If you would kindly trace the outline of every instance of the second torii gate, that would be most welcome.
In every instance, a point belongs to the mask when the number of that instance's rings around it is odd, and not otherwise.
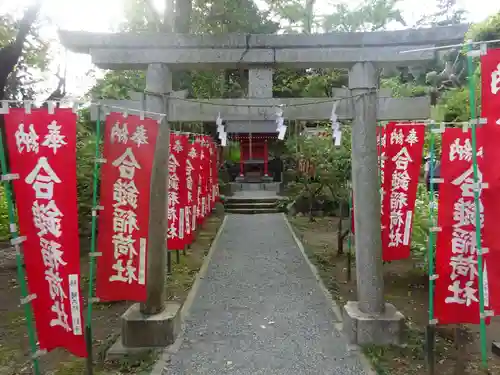
[[[244,178],[244,163],[255,158],[256,143],[262,146],[257,159],[261,159],[263,166],[263,178],[268,177],[268,156],[267,139],[262,142],[260,138],[276,136],[276,126],[275,121],[277,108],[282,109],[284,120],[305,120],[312,121],[329,119],[334,101],[338,101],[336,111],[339,121],[351,121],[353,117],[353,102],[348,89],[333,89],[331,98],[324,97],[312,98],[288,98],[284,99],[274,98],[211,99],[211,100],[186,99],[186,91],[174,92],[169,98],[169,121],[176,122],[213,122],[219,114],[226,122],[226,132],[233,135],[240,140],[240,178]],[[428,97],[400,98],[393,98],[391,89],[382,89],[378,91],[377,120],[382,121],[412,120],[427,119],[430,114],[430,103]],[[104,106],[101,110],[100,119],[104,118],[107,111],[105,107],[115,108],[119,113],[121,107],[136,110],[145,110],[145,94],[137,92],[130,92],[130,100],[99,100]],[[249,86],[257,93],[262,95],[263,90],[259,90],[255,87],[272,87],[272,76],[268,75],[266,81],[261,78],[255,81],[251,79],[258,74],[250,74]],[[92,106],[91,117],[94,121],[97,117],[97,107]]]

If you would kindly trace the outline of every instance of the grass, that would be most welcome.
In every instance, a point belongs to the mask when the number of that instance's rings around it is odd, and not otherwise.
[[[17,355],[18,348],[6,346],[0,346],[0,370],[4,367],[9,367],[12,363],[16,359]]]
[[[427,277],[412,259],[384,264],[384,283],[385,299],[403,313],[406,318],[406,330],[407,338],[404,346],[381,346],[371,345],[363,347],[363,351],[372,364],[378,375],[420,375],[426,373],[425,330],[428,320],[428,308]],[[352,280],[347,280],[347,256],[337,254],[336,226],[339,219],[333,218],[315,218],[316,222],[309,222],[308,217],[293,217],[289,220],[303,243],[306,253],[318,270],[320,277],[341,307],[347,300],[356,300],[356,274],[354,256],[352,268]],[[436,333],[435,345],[436,373],[440,375],[462,374],[475,375],[484,374],[479,367],[479,357],[477,349],[477,334],[472,333],[464,341],[464,348],[457,350],[455,340],[456,326],[439,326]],[[490,355],[489,365],[491,374],[500,374],[500,361]],[[488,336],[496,338],[500,337],[500,330],[493,323],[488,328]],[[473,332],[476,326],[467,326],[468,332]],[[343,248],[347,252],[347,245]]]
[[[160,354],[161,350],[155,351],[148,351],[141,354],[129,358],[125,358],[118,361],[108,361],[97,364],[94,368],[94,375],[119,374],[149,375]],[[57,369],[51,375],[63,375],[86,374],[86,364],[84,359],[76,359],[68,362],[60,363]]]
[[[405,345],[401,346],[397,346],[393,345],[387,346],[367,345],[362,348],[364,353],[370,360],[375,369],[379,375],[419,375],[426,372],[425,360],[426,354],[424,347],[425,341],[425,332],[415,325],[410,320],[406,320],[407,334]],[[436,338],[436,356],[444,363],[445,359],[449,359],[451,353],[453,349],[453,343],[450,339],[445,339],[437,335]]]
[[[137,355],[126,357],[118,361],[105,361],[105,352],[118,338],[120,331],[120,316],[130,304],[125,302],[95,303],[93,309],[93,329],[94,375],[114,374],[119,375],[149,375],[162,350],[155,350],[147,351]],[[0,375],[18,375],[30,373],[29,348],[27,342],[27,334],[24,313],[19,307],[19,297],[17,284],[11,285],[11,281],[15,279],[15,270],[1,271],[0,276],[0,282],[3,288],[0,294]],[[189,292],[213,240],[222,222],[222,218],[213,215],[205,221],[203,228],[199,229],[197,238],[186,252],[186,255],[181,254],[179,264],[176,263],[176,255],[172,251],[172,274],[166,277],[166,299],[183,303]],[[39,359],[43,375],[80,375],[87,374],[85,360],[71,356],[68,352],[57,349]],[[82,259],[82,295],[87,296],[86,287],[88,283],[88,268],[86,259]]]

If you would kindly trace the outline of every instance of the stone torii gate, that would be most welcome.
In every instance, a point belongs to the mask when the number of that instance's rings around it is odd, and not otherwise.
[[[127,347],[165,346],[171,343],[175,331],[171,322],[176,307],[170,307],[171,313],[165,312],[164,294],[166,222],[165,218],[169,133],[168,121],[214,121],[219,112],[227,120],[248,120],[238,131],[251,132],[254,121],[266,121],[274,128],[275,109],[271,106],[284,104],[284,119],[311,120],[329,119],[333,104],[326,103],[307,106],[303,104],[317,102],[319,98],[272,98],[272,69],[277,67],[310,68],[349,68],[349,92],[343,92],[354,99],[342,101],[336,110],[340,120],[352,119],[352,176],[354,191],[354,204],[361,209],[355,211],[356,264],[358,301],[348,302],[344,308],[344,332],[351,343],[400,343],[403,317],[392,305],[385,303],[383,289],[380,207],[376,137],[376,120],[420,119],[429,117],[429,102],[427,98],[398,99],[377,97],[379,69],[421,65],[435,58],[435,52],[425,51],[400,54],[403,50],[411,50],[461,42],[467,29],[467,25],[394,31],[319,34],[315,35],[231,35],[131,34],[105,34],[61,31],[60,36],[63,44],[72,51],[90,54],[94,63],[103,69],[147,69],[145,110],[167,114],[160,126],[151,189],[148,277],[148,300],[141,308],[141,313],[124,313],[122,331],[123,344]],[[249,99],[213,99],[206,103],[174,98],[172,92],[172,72],[179,69],[249,69]],[[142,109],[140,101],[115,103],[121,107]]]

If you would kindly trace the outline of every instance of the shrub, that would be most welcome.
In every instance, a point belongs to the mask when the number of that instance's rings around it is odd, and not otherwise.
[[[419,184],[417,194],[413,219],[413,223],[411,243],[412,257],[421,261],[421,265],[426,271],[428,268],[428,247],[429,233],[431,226],[430,214],[437,215],[437,209],[434,208],[437,206],[437,197],[434,202],[434,207],[431,206],[430,201],[429,193],[428,193],[424,184]],[[436,222],[436,217],[433,218]]]
[[[8,208],[3,185],[0,185],[0,241],[5,241],[9,240],[9,225]]]

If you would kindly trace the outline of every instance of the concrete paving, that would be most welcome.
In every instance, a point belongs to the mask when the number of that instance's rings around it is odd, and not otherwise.
[[[183,338],[177,352],[173,353],[162,371],[163,375],[225,375],[256,375],[260,374],[305,375],[310,374],[367,375],[356,353],[348,352],[345,338],[334,328],[339,322],[328,300],[318,284],[312,271],[290,233],[282,213],[256,216],[230,215],[222,232],[212,258],[189,313]]]

